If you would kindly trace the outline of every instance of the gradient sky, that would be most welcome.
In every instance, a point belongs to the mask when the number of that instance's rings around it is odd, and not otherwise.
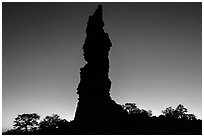
[[[122,104],[129,102],[135,102],[139,108],[147,110],[151,109],[154,115],[160,115],[162,110],[170,106],[174,108],[181,103],[187,108],[189,112],[194,114],[201,119],[202,115],[202,35],[202,3],[100,3],[89,3],[3,3],[2,32],[2,124],[3,130],[12,128],[14,119],[18,114],[35,112],[39,114],[42,120],[46,115],[56,113],[68,120],[73,120],[77,103],[78,96],[76,90],[79,83],[79,70],[85,63],[82,53],[82,47],[86,36],[85,32],[88,16],[92,15],[98,4],[103,4],[103,17],[105,24],[104,30],[108,33],[113,45],[110,52],[110,71],[109,76],[112,82],[111,96],[117,103]]]

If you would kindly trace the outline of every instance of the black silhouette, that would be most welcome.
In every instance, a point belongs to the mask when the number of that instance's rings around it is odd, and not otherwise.
[[[42,134],[61,134],[66,130],[69,125],[69,122],[65,119],[61,119],[59,115],[55,114],[51,115],[53,116],[47,116],[42,120],[44,121],[40,121],[39,125],[39,129],[38,132],[35,133]]]
[[[41,117],[38,114],[34,113],[30,114],[26,114],[18,115],[18,117],[16,117],[14,123],[15,123],[14,125],[14,129],[20,133],[24,132],[26,133],[30,131],[33,131],[37,129],[38,124],[37,120]]]
[[[182,105],[180,103],[176,109],[174,109],[171,107],[167,108],[161,112],[165,114],[157,117],[152,115],[151,110],[147,111],[143,109],[138,108],[135,103],[127,103],[124,105],[122,105],[124,110],[128,112],[128,117],[122,117],[117,124],[111,123],[101,126],[97,124],[91,127],[95,130],[91,130],[89,126],[89,128],[79,127],[74,120],[69,122],[65,119],[61,119],[56,113],[51,116],[46,116],[42,122],[35,121],[31,121],[30,125],[35,125],[35,130],[29,130],[34,128],[29,128],[26,132],[24,127],[20,130],[16,128],[9,130],[3,133],[5,135],[28,134],[33,135],[33,134],[44,135],[68,135],[75,134],[73,135],[86,134],[108,134],[121,135],[119,134],[128,135],[184,135],[198,135],[202,134],[202,120],[196,119],[195,115],[191,114],[187,114],[187,109]],[[180,117],[168,116],[168,114],[174,114],[179,107],[182,113],[185,116]],[[26,115],[32,115],[31,113]],[[169,108],[171,108],[170,110],[169,112]]]
[[[65,119],[61,119],[56,113],[51,116],[46,116],[43,121],[38,123],[39,116],[36,113],[32,114],[25,114],[19,115],[15,120],[14,129],[9,130],[3,134],[7,135],[22,134],[54,135],[65,134],[69,135],[74,134],[74,135],[87,134],[95,134],[99,135],[103,134],[124,135],[198,135],[202,134],[202,120],[196,119],[195,114],[187,114],[187,110],[184,106],[180,104],[174,109],[171,106],[162,111],[163,115],[157,117],[153,115],[151,110],[146,111],[146,110],[138,108],[135,103],[127,103],[124,105],[120,105],[111,99],[110,94],[111,82],[108,76],[109,70],[109,61],[108,57],[110,48],[112,45],[108,35],[103,29],[104,25],[102,18],[102,7],[100,4],[93,15],[89,17],[89,19],[86,31],[87,36],[83,46],[84,58],[87,63],[81,70],[80,75],[80,82],[77,89],[77,94],[79,95],[77,107],[74,120],[69,122]]]
[[[123,109],[127,111],[129,115],[133,115],[140,114],[145,115],[149,117],[152,116],[152,111],[150,110],[147,111],[143,109],[139,109],[136,105],[135,103],[127,103],[124,105],[122,105]]]
[[[113,124],[116,123],[124,117],[127,113],[123,110],[121,106],[115,103],[111,98],[109,93],[111,86],[111,82],[108,76],[109,70],[109,61],[108,57],[110,48],[112,46],[111,42],[107,33],[105,33],[103,29],[104,23],[102,19],[102,7],[100,4],[97,9],[93,15],[89,17],[89,19],[86,31],[87,36],[85,42],[83,46],[84,58],[87,63],[84,67],[79,70],[81,70],[80,75],[80,82],[77,89],[78,90],[77,94],[79,95],[79,100],[77,108],[75,115],[74,121],[83,129],[83,127],[93,129],[93,124],[94,127],[101,126],[105,125],[109,123]]]
[[[60,128],[60,127],[62,124],[68,122],[64,119],[60,119],[60,116],[56,114],[51,115],[53,116],[47,116],[43,119],[44,120],[39,123],[40,125],[40,127],[38,128],[43,129],[51,129]]]
[[[192,120],[196,120],[196,118],[194,114],[187,114],[188,111],[187,108],[186,108],[181,104],[179,104],[175,110],[171,107],[169,107],[162,111],[162,112],[166,118],[171,119],[181,119]]]

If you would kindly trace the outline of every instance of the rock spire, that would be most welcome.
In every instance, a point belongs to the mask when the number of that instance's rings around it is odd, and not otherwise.
[[[123,111],[121,106],[117,104],[111,99],[110,94],[111,82],[108,75],[109,71],[109,59],[108,59],[110,47],[112,46],[112,44],[107,33],[103,31],[104,23],[102,17],[102,7],[100,4],[93,15],[89,17],[86,30],[86,37],[85,42],[83,46],[83,52],[84,58],[86,62],[85,66],[80,69],[80,82],[77,89],[77,94],[79,95],[77,107],[74,120],[81,125],[94,124],[98,123],[99,124],[114,122],[120,119],[117,118],[126,112]]]

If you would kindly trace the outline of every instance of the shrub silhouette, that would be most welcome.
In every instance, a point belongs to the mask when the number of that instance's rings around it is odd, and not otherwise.
[[[195,120],[193,121],[197,120],[195,115],[193,114],[186,114],[186,117],[184,117],[188,120]]]
[[[147,117],[151,117],[152,115],[152,111],[150,110],[147,111],[143,109],[139,109],[136,105],[135,103],[125,103],[125,105],[122,105],[123,109],[127,111],[129,115],[129,116],[134,117],[143,118]]]

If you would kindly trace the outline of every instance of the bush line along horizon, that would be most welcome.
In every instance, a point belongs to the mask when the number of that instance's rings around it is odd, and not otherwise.
[[[13,127],[13,129],[8,130],[2,133],[5,134],[34,134],[44,132],[48,134],[51,131],[59,130],[60,128],[64,128],[72,124],[73,121],[68,121],[65,119],[61,119],[59,115],[57,114],[53,114],[50,116],[46,116],[43,120],[39,121],[40,117],[37,113],[32,113],[30,114],[24,114],[18,115],[15,119]],[[163,113],[157,117],[158,116],[153,116],[153,112],[150,110],[146,110],[138,108],[135,103],[124,103],[126,104],[120,106],[124,109],[124,110],[128,112],[129,117],[138,119],[147,118],[151,119],[156,118],[161,119],[172,120],[176,120],[195,121],[200,121],[202,120],[195,118],[197,117],[193,114],[187,114],[188,110],[181,104],[179,104],[174,110],[171,106],[161,111]]]

